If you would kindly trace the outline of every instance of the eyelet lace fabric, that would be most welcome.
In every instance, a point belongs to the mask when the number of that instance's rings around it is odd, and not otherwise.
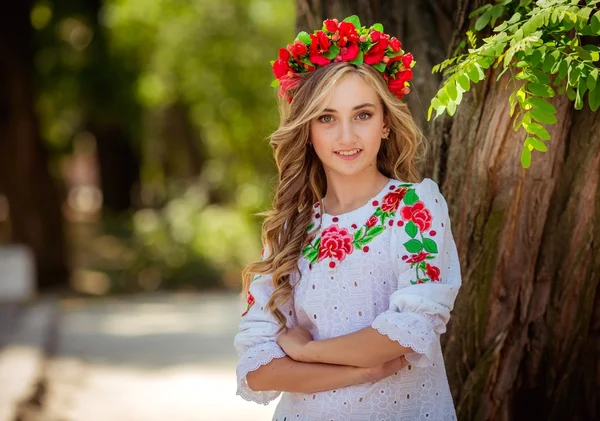
[[[257,369],[262,366],[267,364],[276,358],[281,358],[286,356],[285,352],[274,342],[265,342],[265,343],[249,348],[241,357],[236,370],[238,381],[238,388],[236,394],[240,396],[245,400],[252,401],[265,405],[277,398],[281,392],[277,391],[254,391],[249,388],[246,379],[248,373]]]
[[[297,325],[308,328],[316,341],[353,333],[369,326],[412,351],[405,355],[410,364],[394,375],[379,381],[314,393],[298,393],[273,391],[255,392],[248,387],[245,379],[248,372],[286,355],[276,343],[277,322],[263,308],[273,290],[269,276],[263,276],[251,284],[252,305],[240,323],[240,330],[234,341],[240,357],[237,371],[239,396],[265,405],[282,394],[272,419],[276,421],[301,421],[334,420],[338,421],[389,420],[449,421],[457,420],[440,345],[440,337],[445,331],[461,282],[460,266],[456,247],[452,235],[447,205],[435,182],[427,178],[419,183],[406,183],[391,179],[380,193],[359,209],[337,216],[320,213],[316,203],[313,212],[311,242],[299,260],[300,280],[294,287],[293,300],[285,311],[289,326]]]

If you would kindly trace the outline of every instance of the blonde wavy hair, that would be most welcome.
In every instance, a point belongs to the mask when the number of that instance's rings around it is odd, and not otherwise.
[[[296,88],[290,92],[293,98],[292,104],[280,99],[280,125],[270,138],[278,171],[278,180],[271,210],[258,214],[265,217],[262,227],[262,240],[264,247],[263,260],[248,264],[243,271],[243,295],[247,294],[251,283],[256,275],[271,274],[274,291],[266,306],[280,324],[278,333],[285,328],[287,320],[280,308],[292,297],[292,281],[294,273],[299,276],[298,260],[308,234],[306,229],[311,220],[311,208],[315,202],[321,202],[326,191],[326,179],[323,167],[313,148],[309,148],[310,122],[321,114],[326,107],[326,99],[337,82],[348,75],[356,74],[377,92],[383,105],[385,121],[390,129],[388,140],[382,142],[377,158],[377,169],[387,177],[409,182],[421,181],[416,163],[426,154],[426,146],[422,132],[414,121],[406,104],[398,100],[388,89],[386,82],[378,71],[366,63],[358,66],[343,62],[323,66],[314,72],[303,74],[303,78]]]

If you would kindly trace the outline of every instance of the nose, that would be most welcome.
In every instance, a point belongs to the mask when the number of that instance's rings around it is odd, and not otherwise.
[[[356,133],[355,128],[352,123],[352,121],[343,120],[340,126],[340,131],[339,135],[338,142],[340,146],[351,145],[356,142]]]

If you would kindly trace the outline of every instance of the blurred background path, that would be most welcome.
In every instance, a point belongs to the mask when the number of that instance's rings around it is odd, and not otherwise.
[[[243,306],[237,294],[228,293],[177,294],[159,294],[91,299],[46,299],[18,310],[17,331],[4,335],[7,339],[0,353],[0,378],[5,379],[0,390],[0,421],[33,420],[76,421],[104,421],[108,420],[131,421],[175,420],[182,421],[269,420],[275,408],[275,402],[266,407],[245,401],[235,395],[236,385],[235,371],[236,357],[233,340]],[[40,351],[45,348],[50,354],[46,360]],[[3,309],[3,315],[14,314],[14,310]]]

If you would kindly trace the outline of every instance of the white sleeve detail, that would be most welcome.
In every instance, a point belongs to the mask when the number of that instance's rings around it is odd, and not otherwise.
[[[426,178],[414,188],[420,200],[431,215],[431,224],[427,224],[426,212],[419,215],[419,232],[412,238],[407,234],[405,226],[394,228],[392,235],[391,245],[393,252],[392,256],[396,264],[394,268],[398,281],[398,290],[391,295],[389,309],[378,315],[372,323],[372,327],[400,344],[413,350],[405,355],[408,361],[418,366],[430,366],[441,357],[440,353],[439,338],[445,331],[461,282],[460,264],[457,249],[452,234],[446,201],[433,180]],[[406,261],[422,252],[408,252],[407,242],[415,239],[422,241],[430,239],[437,244],[437,253],[433,252],[429,244],[426,250],[427,256],[424,260],[411,263]],[[399,216],[406,221],[405,215],[400,214],[402,208],[407,205],[403,203],[398,210]],[[426,228],[422,233],[420,227]]]
[[[237,394],[246,400],[266,405],[280,395],[281,391],[253,391],[248,385],[246,377],[249,372],[253,371],[277,358],[286,357],[285,353],[277,343],[277,331],[279,327],[279,322],[265,306],[274,290],[271,275],[260,275],[253,280],[250,286],[250,293],[254,298],[254,303],[241,318],[238,332],[234,339],[234,345],[238,354],[239,358],[236,370],[237,378]],[[294,307],[289,302],[280,309],[288,318],[287,327],[291,326],[292,321],[288,314]]]

